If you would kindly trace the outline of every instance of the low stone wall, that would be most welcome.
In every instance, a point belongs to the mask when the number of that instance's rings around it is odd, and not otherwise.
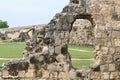
[[[20,34],[20,32],[25,32],[29,30],[29,29],[33,27],[34,26],[22,26],[24,27],[20,27],[8,28],[4,28],[0,29],[0,33],[2,33],[2,35],[7,35],[4,37],[8,37],[4,40],[14,39],[18,38]],[[1,35],[0,37],[2,37]]]
[[[1,33],[0,37],[4,36],[5,38],[5,40],[11,40],[9,39],[13,40],[11,39],[17,39],[20,35],[21,32],[27,32],[31,29],[34,28],[41,27],[46,24],[42,24],[40,25],[36,25],[26,26],[22,26],[11,28],[4,28],[0,29],[0,33]],[[31,31],[28,33],[31,38],[32,38],[32,31]]]

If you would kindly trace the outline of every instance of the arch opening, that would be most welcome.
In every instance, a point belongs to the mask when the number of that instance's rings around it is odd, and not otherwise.
[[[94,52],[94,34],[93,32],[94,28],[92,18],[91,20],[90,15],[84,16],[86,15],[81,15],[83,16],[77,16],[75,17],[75,21],[73,22],[71,31],[70,32],[70,38],[68,46],[68,51],[69,51],[71,56],[72,62],[73,67],[81,68],[85,67],[86,68],[90,67],[90,66],[93,62],[94,54],[93,50]]]

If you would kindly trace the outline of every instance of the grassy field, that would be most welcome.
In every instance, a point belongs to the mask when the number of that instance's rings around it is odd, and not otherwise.
[[[88,68],[92,63],[94,61],[88,60],[74,60],[73,62],[72,60],[73,67],[79,68],[86,67]]]
[[[22,58],[22,54],[25,47],[25,43],[21,42],[23,43],[19,42],[2,42],[4,43],[0,43],[0,58]],[[91,47],[79,46],[72,45],[69,45],[69,51],[71,55],[72,58],[83,59],[90,59],[94,57],[93,50],[95,50]],[[79,60],[76,60],[72,61],[73,66],[76,67],[80,67],[84,66],[88,67],[92,62],[91,60],[87,61],[89,60],[81,60],[77,61]],[[6,62],[8,61],[2,60],[0,60],[0,65],[5,62]],[[74,49],[76,50],[73,50]]]
[[[3,63],[7,63],[9,61],[7,60],[0,60],[0,65],[1,67]]]
[[[69,50],[70,53],[72,58],[87,59],[89,59],[94,57],[94,53],[92,51],[88,52],[79,51]]]
[[[0,46],[0,58],[21,58],[22,56],[23,51],[25,47],[25,44],[23,43],[1,43]]]
[[[70,43],[69,48],[76,49],[85,50],[90,51],[94,51],[94,48],[93,47],[81,46],[71,45]]]

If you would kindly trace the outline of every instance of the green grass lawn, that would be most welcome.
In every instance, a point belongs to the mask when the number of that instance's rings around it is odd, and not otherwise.
[[[94,53],[92,52],[85,52],[79,51],[69,50],[70,53],[72,58],[87,59],[89,59],[94,57]]]
[[[70,43],[68,47],[73,49],[77,49],[90,51],[94,51],[94,48],[92,47],[87,46],[89,47],[86,46],[82,46],[72,45]]]
[[[3,43],[1,44],[0,45],[0,58],[18,58],[22,57],[22,54],[25,47],[25,44],[23,43]]]
[[[25,47],[25,43],[21,42],[2,42],[4,43],[0,43],[0,58],[22,58],[22,54]],[[94,57],[94,53],[93,52],[94,48],[90,47],[81,46],[69,45],[69,52],[70,52],[72,58],[87,59],[93,58]],[[85,66],[87,67],[93,62],[89,60],[90,61],[86,60],[78,60],[80,61],[76,60],[78,61],[72,61],[73,66],[76,67],[80,67]],[[71,49],[77,49],[78,50],[78,49],[82,50],[86,50],[88,52],[80,51],[70,50]],[[6,62],[9,62],[5,60],[1,60],[0,62],[0,66],[1,65]]]
[[[76,61],[72,61],[72,63],[73,67],[78,68],[86,67],[86,68],[90,67],[90,65],[94,62],[91,60],[74,60]]]
[[[7,60],[0,60],[0,65],[1,67],[3,63],[7,63],[9,61]]]

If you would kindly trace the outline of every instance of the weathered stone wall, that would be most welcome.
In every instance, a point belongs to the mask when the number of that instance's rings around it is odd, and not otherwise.
[[[120,56],[119,51],[120,53],[120,39],[119,35],[120,33],[120,28],[119,24],[118,26],[114,26],[108,25],[110,26],[101,26],[100,28],[96,28],[95,33],[96,33],[95,37],[96,51],[96,55],[95,60],[93,66],[93,72],[92,72],[90,77],[92,77],[89,79],[96,80],[120,80]]]
[[[120,80],[120,69],[119,71],[120,65],[120,60],[119,62],[120,56],[119,52],[120,50],[120,43],[119,45],[120,41],[120,36],[119,38],[120,30],[120,22],[119,18],[120,10],[120,2],[117,2],[117,0],[113,0],[105,1],[107,0],[102,0],[98,2],[97,1],[97,0],[96,1],[96,2],[93,3],[99,6],[97,7],[93,6],[93,12],[94,18],[96,22],[95,33],[94,32],[95,36],[95,43],[96,47],[95,48],[96,52],[94,53],[96,53],[95,60],[93,66],[93,72],[92,72],[90,77],[92,77],[89,79],[96,80]],[[117,15],[119,16],[115,16],[117,17],[113,16],[117,14]]]
[[[31,29],[44,26],[46,24],[42,24],[40,25],[36,25],[26,26],[22,26],[11,28],[4,28],[0,29],[0,33],[4,35],[5,35],[6,40],[11,40],[9,39],[13,40],[11,39],[16,39],[21,35],[19,34],[23,32],[28,32],[28,33],[31,38],[32,38],[32,31],[29,32],[28,31]],[[0,35],[0,38],[2,38],[2,35]]]
[[[25,27],[20,27],[8,28],[4,28],[0,29],[0,33],[2,33],[4,35],[6,35],[6,37],[9,37],[5,39],[7,40],[12,39],[15,39],[19,37],[21,31],[22,32],[26,32],[31,28],[34,26],[23,26]],[[2,37],[1,35],[0,38]]]
[[[90,46],[93,46],[94,44],[94,40],[93,29],[94,29],[91,24],[90,21],[86,20],[78,19],[74,22],[72,29],[70,33],[70,42],[68,43],[78,45]],[[46,24],[42,25],[44,24],[40,25],[25,26],[20,27],[8,28],[0,29],[0,33],[4,33],[2,34],[7,35],[5,36],[6,40],[10,40],[11,38],[11,40],[16,39],[20,36],[20,33],[29,31],[31,29],[37,27],[42,27]],[[33,34],[32,35],[32,31],[31,31],[28,33],[31,38],[32,38]],[[3,35],[0,36],[1,38],[2,36]]]
[[[72,29],[70,33],[70,39],[69,43],[72,44],[86,46],[93,46],[94,44],[94,27],[92,27],[91,22],[88,20],[81,19],[77,19],[74,23]]]
[[[25,66],[26,64],[32,65],[34,78],[33,76],[31,79],[36,79],[57,80],[120,80],[120,49],[119,51],[120,43],[120,36],[119,38],[120,30],[119,11],[120,11],[119,7],[120,1],[116,2],[116,0],[98,0],[93,0],[91,6],[87,6],[81,4],[83,0],[81,0],[81,3],[79,3],[74,0],[70,4],[65,7],[61,13],[57,13],[53,18],[43,29],[37,30],[32,39],[28,41],[27,40],[26,47],[24,53],[24,58],[20,66],[22,67],[13,69],[10,67],[14,65],[18,66],[20,61],[18,61],[14,63],[14,61],[10,62],[3,67],[3,70],[5,67],[8,71],[10,76],[11,75],[14,76],[12,72],[11,74],[10,72],[22,71],[26,71],[26,67],[29,71],[29,65]],[[96,54],[94,62],[90,69],[86,69],[82,70],[78,69],[72,67],[71,60],[71,58],[68,51],[68,46],[70,38],[70,33],[72,29],[73,22],[77,19],[87,19],[91,22],[92,26],[95,26],[94,32],[95,38],[95,52]],[[111,11],[114,6],[115,10],[116,14],[117,12],[117,17],[112,16],[115,14],[111,14]],[[21,66],[21,65],[25,65],[23,66]],[[112,4],[114,3],[115,5]]]

